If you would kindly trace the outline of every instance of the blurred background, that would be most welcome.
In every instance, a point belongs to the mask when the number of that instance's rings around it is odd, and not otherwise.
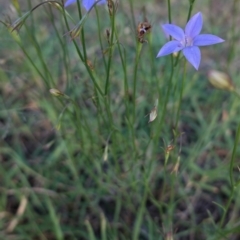
[[[10,26],[22,15],[43,1],[31,0],[0,1],[0,115],[0,239],[48,239],[126,239],[167,239],[240,239],[239,209],[239,170],[240,150],[237,142],[240,106],[239,101],[239,29],[240,21],[238,1],[208,0],[195,1],[192,13],[203,12],[203,33],[210,33],[227,40],[222,44],[201,48],[202,58],[199,71],[195,71],[188,63],[184,74],[184,60],[180,59],[179,67],[173,77],[168,97],[166,97],[171,71],[171,57],[156,58],[158,51],[168,40],[160,26],[168,21],[168,2],[161,0],[135,1],[119,0],[115,20],[115,28],[118,38],[114,42],[110,74],[109,103],[104,103],[96,93],[96,87],[86,66],[93,66],[92,74],[103,89],[106,76],[106,63],[110,56],[106,30],[112,28],[107,6],[99,6],[91,11],[84,25],[84,35],[88,65],[80,59],[76,45],[83,52],[83,35],[75,39],[76,46],[70,36],[62,12],[46,3],[33,11],[20,29],[12,32]],[[136,102],[136,120],[133,126],[129,123],[126,107],[135,104],[133,87],[134,71],[136,62],[137,36],[137,24],[148,21],[152,26],[142,46],[137,71]],[[171,0],[172,23],[184,28],[191,1]],[[219,89],[209,84],[208,73],[213,70],[224,72],[230,88]],[[67,7],[69,28],[73,29],[79,21],[77,4]],[[149,124],[149,115],[158,102],[158,118]],[[55,96],[48,91],[53,88],[59,91]],[[180,100],[179,119],[175,125]],[[184,89],[182,98],[180,92],[183,85]],[[123,67],[121,52],[126,66]],[[235,146],[234,162],[232,152]],[[181,84],[185,75],[185,85]]]

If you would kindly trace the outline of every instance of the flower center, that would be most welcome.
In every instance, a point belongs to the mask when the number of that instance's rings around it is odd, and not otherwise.
[[[192,38],[185,35],[183,41],[182,39],[181,43],[184,47],[188,47],[193,45],[193,39]]]

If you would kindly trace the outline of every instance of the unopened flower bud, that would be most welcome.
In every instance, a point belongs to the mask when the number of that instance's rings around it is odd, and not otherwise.
[[[156,119],[157,115],[157,109],[155,106],[151,111],[149,115],[149,123],[152,122]]]
[[[108,143],[105,147],[103,156],[103,160],[105,163],[108,159]]]
[[[179,53],[180,52],[173,52],[173,57],[178,57]]]
[[[56,89],[50,89],[49,91],[53,96],[57,97],[64,96],[64,94],[58,90]]]
[[[149,115],[149,122],[147,123],[153,122],[157,117],[157,113],[158,99],[156,99],[155,104]]]
[[[208,76],[209,82],[215,87],[219,89],[230,91],[234,91],[234,87],[232,82],[230,78],[226,73],[214,70],[210,70],[212,71],[209,71]]]

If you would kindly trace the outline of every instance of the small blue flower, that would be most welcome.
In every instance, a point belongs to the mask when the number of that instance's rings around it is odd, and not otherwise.
[[[87,11],[89,11],[93,5],[96,1],[94,0],[82,0],[82,4]],[[67,0],[64,6],[66,7],[76,2],[78,0]],[[106,0],[102,0],[98,2],[97,5],[106,4]]]
[[[198,46],[204,46],[211,45],[219,43],[224,42],[224,40],[215,35],[207,34],[199,34],[201,31],[203,23],[202,14],[199,12],[192,17],[188,22],[185,27],[185,31],[181,28],[173,24],[167,24],[161,25],[165,33],[173,37],[173,40],[165,44],[160,50],[157,56],[158,57],[164,56],[172,53],[177,52],[182,50],[183,54],[190,64],[192,64],[195,69],[198,70],[200,64],[201,58],[201,54],[200,50]]]

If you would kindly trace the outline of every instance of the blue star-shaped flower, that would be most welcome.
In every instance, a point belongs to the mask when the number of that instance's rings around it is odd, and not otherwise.
[[[202,14],[199,12],[192,17],[188,22],[185,27],[185,31],[181,28],[173,24],[166,24],[162,25],[163,31],[171,36],[175,39],[167,43],[161,48],[157,56],[158,57],[164,56],[172,53],[177,52],[182,50],[183,54],[190,64],[192,64],[197,71],[200,64],[201,57],[201,53],[199,47],[200,46],[204,46],[211,45],[219,43],[224,42],[224,40],[215,35],[207,34],[199,34],[201,31],[203,23]]]
[[[94,0],[82,0],[82,4],[87,11],[89,11],[93,5],[96,1]],[[76,2],[78,0],[67,0],[64,6],[66,7]],[[102,0],[98,2],[97,5],[105,4],[106,2],[106,0]]]

